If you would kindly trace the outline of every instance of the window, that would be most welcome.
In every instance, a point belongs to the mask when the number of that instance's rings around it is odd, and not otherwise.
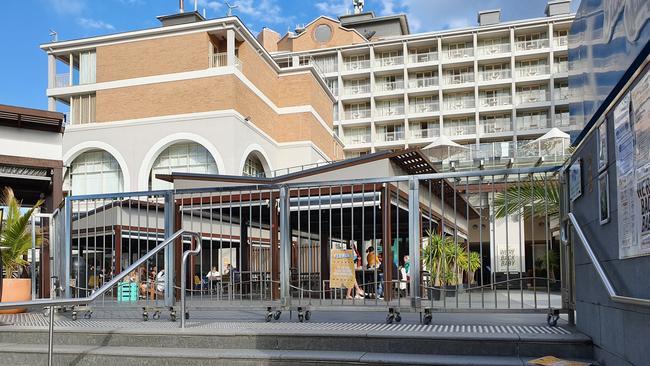
[[[149,181],[150,183],[150,188],[155,190],[162,189],[168,189],[172,187],[172,184],[155,178],[157,174],[170,174],[173,172],[217,174],[218,170],[214,159],[210,153],[204,147],[196,143],[188,142],[186,143],[178,143],[168,147],[157,157],[152,167]]]
[[[82,95],[74,96],[70,97],[70,122],[73,124],[84,124],[91,123],[95,122],[96,105],[95,96],[93,93],[88,95]]]
[[[319,24],[314,30],[313,34],[314,38],[317,42],[324,43],[325,43],[331,40],[332,36],[332,30],[328,25],[324,24]]]
[[[112,193],[123,191],[123,178],[121,169],[116,159],[108,152],[101,150],[94,150],[80,154],[72,163],[66,174],[64,186],[68,187],[72,194],[77,195],[91,194]]]
[[[250,153],[245,162],[242,174],[244,176],[263,177],[265,172],[263,165],[259,158],[253,153]]]
[[[79,78],[79,84],[88,84],[96,82],[96,55],[95,51],[84,51],[80,53]]]

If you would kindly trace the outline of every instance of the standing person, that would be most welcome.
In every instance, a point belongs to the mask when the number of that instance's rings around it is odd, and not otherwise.
[[[377,257],[375,253],[373,245],[366,249],[366,254],[367,252],[366,258],[367,268],[371,269],[376,267],[378,266],[378,262]]]

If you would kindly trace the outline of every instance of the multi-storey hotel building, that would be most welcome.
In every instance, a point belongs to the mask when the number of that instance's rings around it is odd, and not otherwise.
[[[257,37],[282,68],[288,70],[310,64],[314,65],[337,99],[334,108],[335,131],[345,144],[345,155],[350,157],[382,150],[426,145],[439,136],[444,135],[475,150],[506,156],[554,127],[567,131],[579,130],[580,126],[573,125],[569,118],[567,43],[568,30],[573,19],[569,1],[551,1],[546,8],[546,17],[501,23],[499,10],[480,12],[477,27],[410,35],[406,15],[378,17],[369,12],[343,16],[338,21],[327,17],[321,17],[301,28],[282,37],[267,28]]]
[[[343,159],[342,144],[333,132],[332,109],[336,100],[314,68],[281,69],[238,18],[234,17],[206,20],[196,12],[160,17],[162,27],[83,39],[50,43],[40,46],[49,56],[49,83],[47,91],[50,111],[63,104],[70,106],[63,140],[64,190],[82,194],[169,188],[171,183],[156,179],[155,175],[176,172],[208,173],[226,175],[272,175],[275,170],[294,166]]]

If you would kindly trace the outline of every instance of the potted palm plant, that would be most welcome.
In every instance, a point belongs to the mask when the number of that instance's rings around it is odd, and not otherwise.
[[[19,270],[27,266],[28,262],[25,258],[32,245],[30,227],[30,219],[34,211],[45,202],[40,199],[35,205],[25,212],[21,214],[21,202],[16,198],[12,189],[6,186],[0,199],[0,206],[5,206],[5,222],[0,231],[0,239],[1,257],[3,266],[5,273],[2,286],[3,288],[1,302],[9,302],[31,300],[31,283],[32,279],[26,278],[16,278]],[[14,309],[1,312],[4,313],[14,313],[23,312],[25,309]]]

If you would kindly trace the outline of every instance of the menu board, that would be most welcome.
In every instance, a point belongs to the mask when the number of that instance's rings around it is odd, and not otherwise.
[[[330,288],[353,288],[356,282],[355,273],[355,267],[353,259],[354,254],[352,250],[342,249],[331,249],[331,260],[330,284]]]

